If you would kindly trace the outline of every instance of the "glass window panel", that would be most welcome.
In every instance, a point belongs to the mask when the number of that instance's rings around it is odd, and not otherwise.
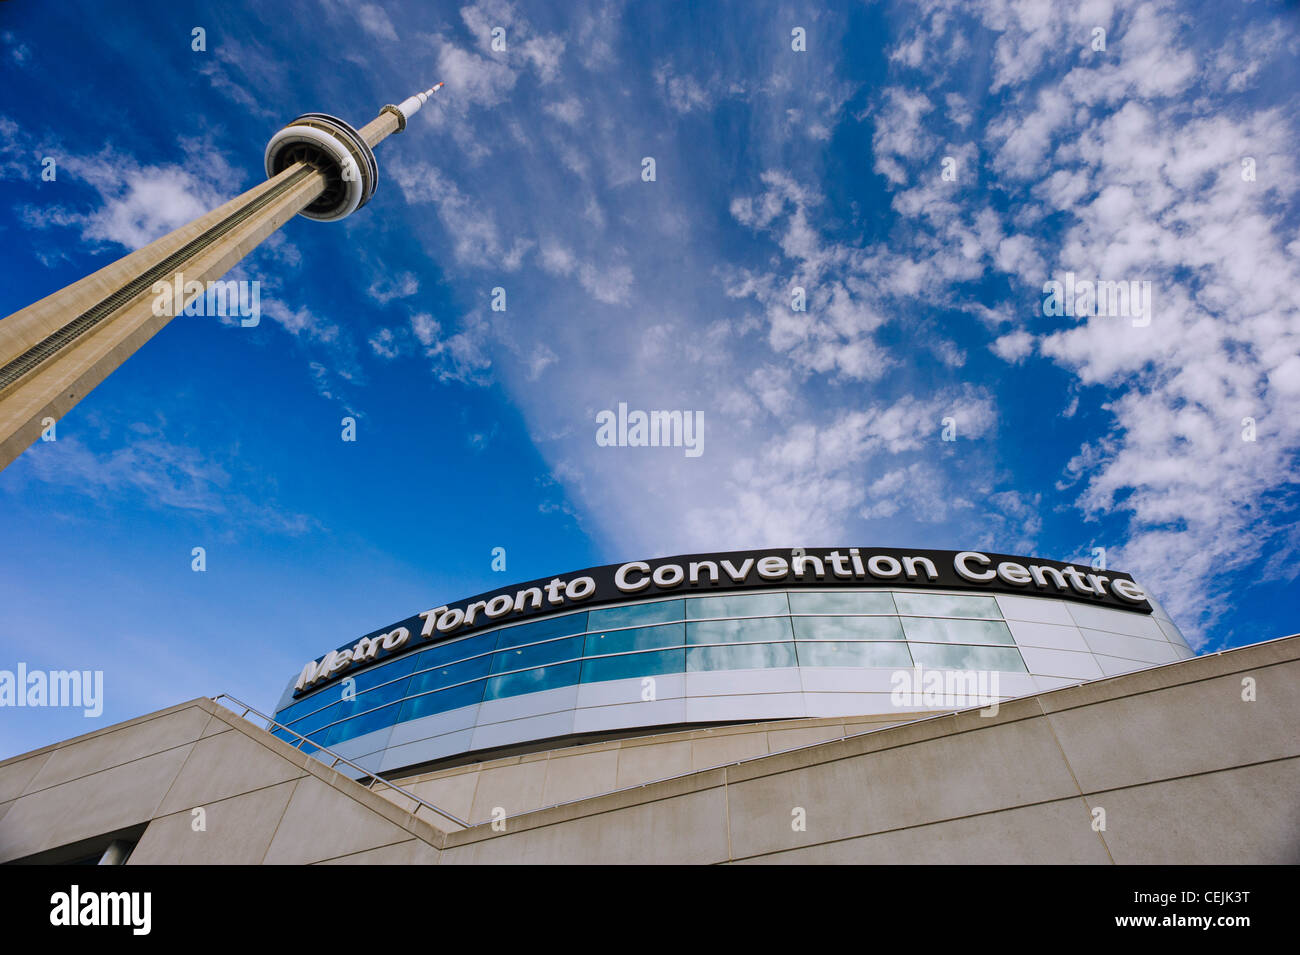
[[[587,683],[685,672],[685,649],[673,649],[653,652],[634,653],[585,660],[582,665],[582,682]]]
[[[908,639],[913,641],[935,643],[996,644],[1014,645],[1014,641],[1006,624],[1000,621],[958,620],[905,617],[901,619]]]
[[[686,601],[686,616],[691,619],[777,615],[786,615],[789,611],[785,593],[763,593],[748,595],[724,595],[712,597],[691,598]]]
[[[651,627],[647,627],[588,634],[585,640],[585,652],[586,656],[679,646],[685,642],[685,624],[677,623]]]
[[[323,709],[308,715],[290,724],[295,731],[304,735],[311,736],[321,727],[374,709],[386,703],[402,699],[407,693],[408,679],[402,679],[359,694],[350,700],[337,699],[335,703]],[[330,695],[337,698],[342,696],[342,686],[331,687]]]
[[[310,736],[317,730],[326,725],[342,718],[340,711],[341,702],[336,702],[330,706],[301,718],[290,725],[292,729],[301,734]]]
[[[796,667],[796,655],[793,643],[776,643],[711,647],[691,647],[687,649],[687,671],[765,668],[770,667]]]
[[[532,667],[556,661],[583,657],[583,637],[574,637],[540,644],[495,652],[492,658],[491,672],[498,673],[505,671]]]
[[[410,674],[415,668],[415,664],[418,654],[408,652],[406,655],[379,665],[371,665],[354,674],[351,668],[342,672],[341,677],[352,676],[356,682],[355,686],[358,694],[374,687],[397,680]],[[408,648],[403,646],[403,650]]]
[[[337,724],[329,728],[317,742],[326,747],[358,737],[377,730],[392,726],[398,720],[399,704],[391,704],[375,711]]]
[[[579,682],[581,664],[576,661],[571,663],[558,664],[490,678],[485,695],[485,699],[496,699],[574,685]]]
[[[566,636],[586,632],[588,612],[584,611],[559,617],[543,619],[532,623],[516,625],[496,633],[498,649],[507,648],[545,640],[555,637]]]
[[[894,599],[900,614],[912,614],[924,616],[982,617],[1001,619],[1002,615],[994,597],[974,596],[961,596],[937,594],[894,593]]]
[[[925,667],[967,670],[992,670],[1010,672],[1027,672],[1018,650],[1012,647],[971,646],[923,644],[909,644],[915,663]]]
[[[496,645],[496,634],[488,634],[480,636],[432,646],[420,653],[415,670],[423,670],[437,667],[481,654],[490,652]]]
[[[905,638],[897,617],[888,616],[872,617],[837,616],[819,617],[793,617],[796,639],[803,641],[824,640],[900,641]]]
[[[896,613],[892,595],[888,592],[793,592],[789,594],[791,612],[797,614],[892,614]]]
[[[355,687],[358,694],[372,688],[407,676],[414,670],[417,654],[409,653],[407,655],[379,665],[372,665],[353,674],[352,669],[341,671],[340,678],[310,696],[301,698],[278,713],[275,719],[286,724],[341,698],[341,678],[351,676],[356,680]]]
[[[314,711],[326,706],[340,698],[336,687],[321,688],[321,690],[299,700],[276,713],[275,717],[278,721],[287,725]]]
[[[911,668],[912,660],[906,643],[809,641],[798,644],[796,649],[800,666],[827,667],[876,667]]]
[[[407,695],[408,680],[402,679],[360,694],[351,700],[342,700],[337,707],[330,707],[337,710],[337,714],[332,719],[343,719],[400,699]],[[342,692],[341,686],[339,692],[340,696]]]
[[[411,698],[403,702],[399,721],[406,721],[437,713],[446,712],[479,703],[482,699],[486,681],[478,681],[473,683],[463,685]]]
[[[485,676],[489,673],[492,660],[491,656],[483,656],[416,674],[411,678],[406,695],[414,695],[470,681]]]
[[[301,698],[294,703],[277,712],[274,717],[280,722],[289,725],[309,714],[333,703],[341,699],[341,681],[337,680],[309,696]]]
[[[793,638],[789,617],[770,617],[766,618],[694,622],[687,624],[687,643],[700,644],[753,641],[787,641]]]
[[[653,603],[613,607],[589,611],[588,629],[594,631],[666,622],[679,621],[684,619],[684,600],[670,600]]]

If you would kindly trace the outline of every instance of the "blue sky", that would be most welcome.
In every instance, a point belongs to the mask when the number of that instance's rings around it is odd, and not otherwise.
[[[852,544],[990,550],[1090,563],[1095,547],[1159,596],[1196,646],[1210,651],[1296,632],[1300,423],[1300,170],[1296,170],[1300,15],[1288,4],[928,3],[629,5],[615,3],[93,2],[14,2],[0,6],[0,314],[17,310],[258,183],[266,138],[298,113],[325,110],[357,124],[437,79],[448,84],[402,133],[379,146],[380,184],[372,203],[341,224],[293,220],[230,275],[262,284],[262,321],[255,329],[195,316],[174,321],[0,476],[0,667],[103,669],[107,703],[99,723],[63,710],[8,710],[0,724],[2,757],[193,697],[225,691],[269,709],[304,659],[439,602],[590,565],[700,550]],[[705,452],[597,446],[595,416],[616,406],[703,411]],[[1064,276],[1152,283],[1152,320],[1043,315],[1043,283]],[[357,419],[358,441],[342,442],[342,417]],[[791,311],[792,287],[806,289],[808,311]],[[490,310],[492,288],[506,288],[507,311]],[[207,571],[190,570],[194,546],[206,548]],[[492,571],[492,548],[506,548],[507,571]],[[57,180],[41,181],[43,158],[56,159]],[[191,50],[192,28],[206,30],[206,51]],[[490,48],[494,26],[505,27],[506,50]],[[655,158],[656,181],[642,181],[643,157]]]

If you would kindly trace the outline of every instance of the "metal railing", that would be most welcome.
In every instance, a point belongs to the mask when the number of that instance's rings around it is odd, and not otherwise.
[[[404,788],[354,763],[345,757],[314,741],[228,694],[222,693],[211,698],[215,704],[225,699],[244,711],[239,716],[246,719],[249,713],[266,722],[268,732],[272,727],[287,732],[298,739],[293,745],[296,750],[304,743],[310,744],[319,752],[333,758],[333,762],[327,764],[332,770],[341,763],[360,774],[366,789],[373,791],[373,786],[376,782],[381,783],[389,789],[413,801],[416,805],[410,814],[417,817],[421,808],[427,809],[462,828],[469,828],[471,824],[430,803]]]

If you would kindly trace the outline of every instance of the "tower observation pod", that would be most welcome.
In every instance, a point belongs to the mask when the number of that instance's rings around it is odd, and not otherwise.
[[[300,162],[320,171],[326,178],[325,189],[298,214],[320,221],[334,221],[348,216],[371,198],[377,185],[378,169],[372,148],[355,129],[341,119],[322,113],[309,113],[301,116],[275,134],[268,144],[265,155],[266,175],[272,179]]]
[[[213,314],[198,307],[216,300],[223,306],[240,292],[217,280],[295,214],[326,222],[345,218],[370,201],[379,182],[374,146],[401,130],[442,86],[441,82],[394,105],[384,105],[378,116],[359,130],[337,117],[320,112],[301,115],[272,136],[265,150],[266,181],[144,247],[0,321],[0,469],[7,466],[177,314]]]
[[[274,178],[300,162],[321,172],[326,180],[325,189],[298,214],[320,221],[333,221],[344,218],[368,202],[377,187],[378,168],[372,148],[389,135],[404,130],[408,121],[442,85],[441,81],[429,89],[413,95],[398,105],[385,105],[376,119],[359,131],[337,117],[322,113],[309,113],[298,117],[272,137],[266,148],[265,165],[268,178]]]

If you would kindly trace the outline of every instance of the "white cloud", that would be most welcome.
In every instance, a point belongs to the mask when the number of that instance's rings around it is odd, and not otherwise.
[[[962,388],[924,399],[909,396],[897,402],[842,412],[823,424],[799,421],[769,436],[760,449],[736,456],[728,478],[719,493],[707,493],[708,506],[691,508],[680,537],[687,546],[708,548],[721,540],[738,547],[771,545],[775,542],[829,539],[858,516],[872,520],[894,516],[887,503],[889,481],[864,482],[861,476],[887,472],[891,466],[923,473],[933,498],[958,498],[952,474],[933,462],[941,442],[942,417],[955,416],[963,440],[978,439],[994,426],[996,416],[990,396],[978,389]],[[899,466],[900,458],[911,459]]]
[[[568,248],[554,238],[547,238],[539,247],[540,263],[545,270],[553,275],[564,277],[575,276],[581,287],[602,303],[612,305],[623,304],[628,301],[634,278],[631,268],[623,263],[599,265],[593,262],[582,261]]]
[[[580,99],[573,97],[547,103],[544,109],[546,113],[571,126],[576,126],[582,119],[584,112]]]
[[[202,450],[171,441],[161,428],[138,423],[129,442],[112,451],[100,451],[77,436],[61,436],[57,442],[37,443],[7,474],[21,482],[25,475],[101,503],[105,507],[122,508],[125,502],[155,510],[221,518],[230,527],[248,527],[294,537],[318,529],[320,525],[313,517],[288,511],[274,502],[236,451]]]
[[[398,36],[393,24],[387,13],[379,6],[375,4],[361,4],[357,9],[358,22],[367,33],[378,39],[397,42]]]
[[[932,153],[937,141],[925,128],[922,120],[933,109],[933,105],[923,93],[899,87],[885,89],[883,102],[874,117],[873,151],[875,156],[875,169],[895,184],[903,184],[908,178],[906,167],[911,162]]]
[[[480,385],[488,382],[491,363],[487,346],[489,328],[480,315],[474,313],[466,318],[460,331],[448,335],[440,323],[429,313],[417,313],[411,317],[411,330],[422,347],[424,356],[432,361],[430,366],[435,378],[441,382]]]
[[[518,76],[507,64],[458,47],[438,37],[429,38],[435,44],[438,74],[454,94],[443,99],[467,106],[491,107],[500,104],[515,86]]]
[[[1281,364],[1268,372],[1268,382],[1270,390],[1280,396],[1291,398],[1300,397],[1300,355],[1293,354],[1283,360]]]
[[[26,43],[22,42],[10,31],[0,32],[0,42],[4,47],[9,59],[19,67],[25,67],[28,63],[32,56],[32,50]]]
[[[1191,109],[1182,96],[1243,88],[1283,43],[1247,48],[1234,32],[1214,42],[1214,68],[1200,68],[1208,41],[1167,2],[1113,11],[1106,5],[1060,11],[1048,4],[993,5],[977,13],[996,34],[994,88],[1011,92],[1004,109],[991,117],[986,138],[1001,183],[1047,203],[1064,224],[1061,232],[1039,230],[1042,213],[1030,206],[1017,212],[1021,229],[998,240],[993,266],[1032,290],[1067,271],[1093,279],[1152,282],[1154,313],[1147,328],[1116,318],[1035,320],[1038,333],[1019,327],[995,339],[990,348],[1008,362],[1024,362],[1035,350],[1073,375],[1081,385],[1104,388],[1112,430],[1085,444],[1066,470],[1083,513],[1095,518],[1127,515],[1126,538],[1111,546],[1112,560],[1145,580],[1192,632],[1226,606],[1224,595],[1204,593],[1210,574],[1257,560],[1272,537],[1257,519],[1262,500],[1291,482],[1290,464],[1300,439],[1294,382],[1300,350],[1300,310],[1293,291],[1300,279],[1284,211],[1297,200],[1294,120],[1271,107],[1203,101]],[[931,44],[951,35],[951,4],[930,4],[923,32]],[[1092,23],[1108,25],[1107,52],[1094,53],[1086,47]],[[1243,155],[1271,172],[1252,185],[1239,175]],[[1240,421],[1249,416],[1260,421],[1260,440],[1243,442]],[[997,308],[980,314],[995,328],[1002,324]]]
[[[264,316],[269,317],[295,336],[326,344],[338,341],[340,333],[339,327],[334,323],[322,318],[307,306],[292,307],[282,300],[273,297],[261,299],[261,310]]]
[[[396,159],[391,165],[392,174],[408,203],[433,205],[452,244],[457,262],[482,267],[499,266],[507,257],[495,219],[477,200],[466,194],[440,169],[428,162]]]
[[[377,277],[370,287],[368,294],[373,300],[382,305],[386,304],[394,300],[411,296],[417,293],[419,289],[419,281],[415,274],[408,271],[395,275],[384,273]]]
[[[691,76],[679,74],[668,64],[662,64],[655,70],[654,78],[662,94],[672,109],[679,114],[687,114],[697,110],[708,110],[711,105],[711,97],[702,85]]]
[[[25,223],[37,229],[75,228],[83,240],[97,246],[108,242],[133,251],[207,213],[230,198],[239,188],[244,175],[233,167],[220,148],[210,140],[184,136],[177,141],[185,160],[177,164],[146,165],[108,145],[91,154],[71,151],[54,142],[40,142],[16,124],[0,116],[0,172],[12,165],[20,175],[34,177],[43,167],[36,161],[21,162],[20,158],[48,156],[55,159],[59,181],[76,180],[89,187],[96,196],[88,211],[59,204],[20,207],[19,214]]]
[[[379,357],[385,359],[391,359],[397,357],[402,351],[396,334],[391,328],[381,328],[369,338],[368,343],[375,354]]]
[[[177,166],[142,166],[132,160],[107,152],[93,158],[65,157],[62,165],[68,174],[84,179],[99,193],[101,204],[91,212],[75,212],[59,207],[37,211],[27,219],[34,225],[77,226],[84,240],[99,243],[107,242],[135,250],[207,213],[226,200],[215,184]]]
[[[1020,330],[1002,336],[995,340],[990,347],[1000,358],[1011,363],[1017,363],[1033,352],[1034,337],[1026,331]]]
[[[553,82],[559,75],[565,44],[563,39],[555,35],[531,37],[522,44],[523,54],[544,84]]]

